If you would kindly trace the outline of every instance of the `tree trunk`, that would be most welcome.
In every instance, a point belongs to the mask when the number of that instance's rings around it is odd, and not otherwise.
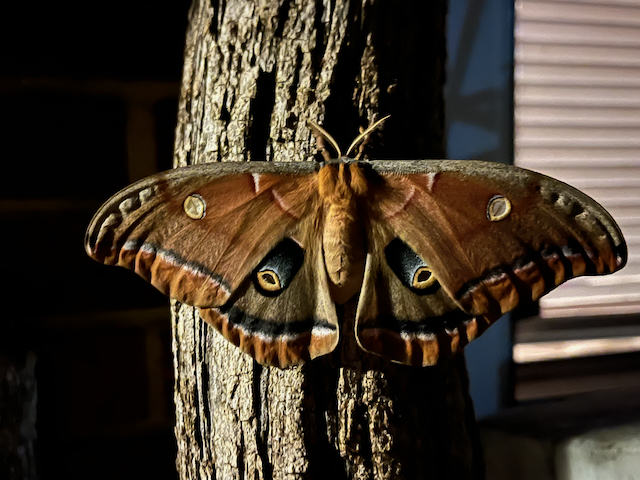
[[[361,127],[386,114],[392,115],[374,144],[375,158],[443,158],[443,114],[442,85],[444,80],[446,4],[444,0],[370,0],[359,2],[347,0],[234,0],[205,2],[194,0],[190,13],[174,160],[176,166],[205,162],[250,160],[299,161],[312,159],[315,147],[306,119],[320,123],[343,145],[348,145]],[[282,478],[405,479],[475,479],[484,477],[463,355],[429,368],[407,368],[367,354],[354,345],[353,322],[355,307],[353,301],[340,310],[343,324],[341,344],[333,355],[322,357],[306,365],[284,370],[259,366],[197,317],[196,309],[174,303],[174,355],[176,390],[178,469],[182,479]]]

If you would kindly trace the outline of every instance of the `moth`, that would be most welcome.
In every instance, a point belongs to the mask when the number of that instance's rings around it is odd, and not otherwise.
[[[331,353],[338,345],[340,328],[336,306],[357,297],[355,336],[361,349],[403,364],[427,367],[463,349],[493,322],[522,303],[534,301],[573,276],[608,274],[625,266],[627,255],[626,243],[615,221],[598,203],[576,189],[552,178],[516,167],[480,161],[421,160],[401,161],[364,161],[343,157],[331,160],[325,154],[325,161],[288,163],[254,162],[202,164],[162,172],[137,182],[114,195],[100,208],[89,225],[85,241],[86,252],[97,261],[131,269],[169,297],[198,308],[200,317],[260,364],[285,367]]]

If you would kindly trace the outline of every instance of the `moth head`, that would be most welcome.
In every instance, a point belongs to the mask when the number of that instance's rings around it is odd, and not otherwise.
[[[270,251],[254,271],[253,278],[254,285],[257,291],[266,296],[276,296],[286,289],[302,266],[304,259],[304,251],[298,243],[290,238],[285,238]]]
[[[420,294],[429,294],[434,292],[439,286],[437,279],[434,273],[424,260],[405,243],[397,237],[389,243],[385,249],[385,256],[387,263],[393,272],[404,285],[415,293]]]

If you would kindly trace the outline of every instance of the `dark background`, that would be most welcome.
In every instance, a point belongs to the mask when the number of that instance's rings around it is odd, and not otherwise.
[[[0,370],[21,378],[20,388],[10,388],[0,379],[0,434],[11,430],[11,418],[37,419],[35,447],[37,478],[119,478],[175,478],[170,323],[168,300],[128,271],[103,267],[88,258],[83,249],[84,232],[94,211],[112,194],[138,178],[170,167],[189,1],[158,2],[143,0],[100,2],[30,0],[4,3],[0,8],[0,140],[2,160],[0,211],[4,305],[0,325]],[[6,473],[10,460],[0,454],[0,466]],[[30,366],[35,365],[35,382],[29,382]]]

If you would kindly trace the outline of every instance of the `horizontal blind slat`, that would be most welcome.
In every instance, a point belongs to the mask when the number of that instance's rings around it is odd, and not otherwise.
[[[516,41],[521,42],[543,44],[560,44],[594,46],[640,47],[640,29],[633,27],[590,25],[578,25],[562,23],[554,23],[531,21],[524,21],[516,23],[515,34]]]
[[[529,146],[540,146],[551,147],[556,146],[587,147],[636,148],[640,149],[640,136],[637,129],[629,128],[613,128],[609,129],[579,128],[569,127],[561,128],[555,127],[518,127],[519,146],[525,148]]]
[[[607,167],[616,168],[636,168],[638,161],[638,149],[632,148],[569,148],[558,146],[551,148],[545,147],[521,148],[518,143],[518,133],[516,129],[515,159],[517,164],[526,168],[537,169],[544,173],[542,169],[553,168],[562,165],[568,167],[583,168],[588,162],[596,162]]]
[[[518,3],[516,7],[516,13],[520,22],[528,21],[572,23],[577,24],[635,26],[640,26],[640,9],[632,6],[610,5],[600,4],[582,5],[578,8],[573,4],[554,2],[527,1]]]
[[[595,86],[606,87],[640,87],[640,67],[615,68],[611,66],[601,67],[585,66],[537,65],[521,64],[515,67],[514,76],[520,86],[584,86],[591,87]]]
[[[569,4],[579,8],[583,5],[594,4],[600,5],[604,3],[608,5],[629,6],[633,6],[640,7],[640,0],[547,0],[553,4]],[[516,0],[516,5],[523,3],[523,0]]]
[[[540,317],[545,318],[577,317],[586,316],[626,315],[640,313],[640,302],[626,302],[621,304],[594,306],[587,306],[560,308],[544,308],[540,313]]]
[[[542,173],[565,182],[579,189],[596,188],[608,189],[613,189],[621,187],[636,187],[640,188],[640,172],[635,171],[627,172],[628,169],[611,169],[611,171],[593,165],[587,162],[576,168],[546,167]],[[521,167],[530,168],[524,164],[520,164]]]
[[[518,104],[533,106],[568,107],[640,108],[640,88],[625,87],[621,88],[563,86],[536,86],[520,85],[516,83],[515,94]]]
[[[514,54],[516,65],[526,64],[535,65],[559,65],[566,66],[577,65],[600,66],[629,67],[640,67],[640,60],[637,49],[624,46],[604,46],[598,45],[588,46],[582,45],[548,44],[526,43],[522,42],[515,45]]]
[[[612,127],[640,128],[640,108],[629,108],[583,107],[563,108],[550,106],[546,107],[540,106],[520,105],[514,116],[515,125],[519,127],[536,126],[579,127],[613,128]]]

